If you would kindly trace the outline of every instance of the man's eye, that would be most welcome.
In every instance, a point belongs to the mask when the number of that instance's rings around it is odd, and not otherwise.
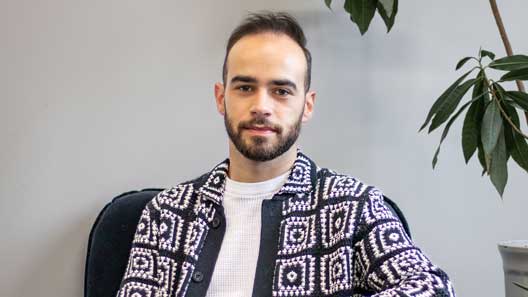
[[[277,89],[276,88],[275,93],[280,96],[285,96],[291,94],[291,92],[289,90],[285,89]]]
[[[238,87],[237,88],[237,89],[244,92],[248,92],[252,90],[252,87],[251,86],[243,85]]]

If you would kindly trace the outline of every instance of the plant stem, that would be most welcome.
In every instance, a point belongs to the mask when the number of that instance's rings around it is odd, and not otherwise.
[[[498,7],[495,0],[489,0],[494,17],[499,30],[500,35],[506,50],[507,55],[509,56],[513,55],[513,51],[506,32]],[[521,80],[517,80],[516,83],[519,91],[526,93],[524,86],[524,85]],[[528,111],[525,111],[525,115],[527,124],[528,124]]]

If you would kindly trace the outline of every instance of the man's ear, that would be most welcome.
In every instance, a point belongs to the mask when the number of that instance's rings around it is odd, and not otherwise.
[[[214,84],[214,92],[216,104],[218,112],[222,115],[225,115],[225,104],[224,106],[225,94],[224,86],[222,83],[218,82]]]
[[[316,95],[315,91],[308,91],[305,96],[304,111],[302,119],[302,122],[306,122],[311,119],[313,112],[316,96]]]

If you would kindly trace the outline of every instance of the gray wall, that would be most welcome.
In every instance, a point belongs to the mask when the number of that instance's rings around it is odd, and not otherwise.
[[[453,71],[459,57],[476,54],[480,46],[504,54],[487,1],[468,0],[464,1],[400,1],[400,12],[393,31],[386,35],[380,18],[376,17],[367,36],[361,37],[341,9],[343,1],[335,1],[335,13],[326,9],[322,0],[258,1],[254,0],[206,1],[55,1],[3,0],[0,5],[1,32],[0,63],[0,222],[2,238],[0,246],[0,296],[81,296],[85,252],[89,230],[98,212],[112,197],[128,190],[154,186],[167,187],[206,171],[227,155],[227,144],[222,120],[214,108],[213,83],[219,79],[225,39],[247,11],[266,9],[288,10],[299,18],[306,31],[313,54],[313,88],[318,91],[315,117],[305,128],[302,140],[304,151],[320,164],[350,174],[378,187],[399,203],[410,221],[415,240],[433,260],[451,275],[459,296],[503,296],[502,269],[496,243],[502,240],[528,237],[525,218],[528,211],[526,188],[527,175],[511,162],[509,183],[502,202],[486,177],[481,177],[476,159],[464,166],[460,142],[460,123],[454,126],[442,149],[438,169],[431,170],[431,159],[440,135],[417,134],[417,130],[434,100],[460,74]],[[515,51],[527,53],[526,22],[527,0],[513,0],[500,3]]]

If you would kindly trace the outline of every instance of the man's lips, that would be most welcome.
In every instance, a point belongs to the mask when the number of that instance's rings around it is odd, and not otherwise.
[[[256,126],[249,126],[251,127],[247,127],[243,128],[251,132],[264,134],[269,133],[274,133],[278,132],[274,129],[270,127]]]

